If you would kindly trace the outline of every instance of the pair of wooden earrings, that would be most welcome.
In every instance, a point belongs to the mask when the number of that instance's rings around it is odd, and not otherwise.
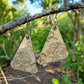
[[[66,58],[68,55],[68,53],[64,43],[61,35],[59,30],[57,26],[53,26],[51,29],[47,39],[43,48],[42,52],[39,54],[38,63],[39,64],[41,65],[44,64],[51,62],[54,62],[58,60]],[[11,66],[12,68],[28,72],[33,73],[39,72],[38,71],[38,69],[36,64],[36,60],[34,54],[32,45],[30,36],[26,35],[25,35],[22,40],[22,41],[17,50],[11,62]]]

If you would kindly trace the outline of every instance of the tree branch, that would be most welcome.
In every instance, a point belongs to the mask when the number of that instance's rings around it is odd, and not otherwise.
[[[67,13],[70,18],[71,18],[72,24],[74,24],[74,21],[72,16],[68,11]]]
[[[80,3],[76,4],[66,4],[62,6],[59,8],[53,8],[42,13],[37,14],[33,16],[27,17],[29,16],[20,17],[22,18],[17,18],[1,26],[0,27],[0,35],[13,28],[21,25],[27,23],[25,22],[29,22],[35,19],[39,18],[52,14],[61,12],[75,9],[84,8],[84,3]]]

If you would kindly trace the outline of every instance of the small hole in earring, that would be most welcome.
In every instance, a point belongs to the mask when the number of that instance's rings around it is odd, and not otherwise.
[[[53,28],[54,32],[57,28],[55,27]]]
[[[29,38],[29,36],[26,36],[27,41]]]

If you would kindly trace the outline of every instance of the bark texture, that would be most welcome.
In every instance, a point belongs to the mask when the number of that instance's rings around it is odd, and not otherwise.
[[[52,14],[61,12],[75,9],[84,8],[84,3],[79,3],[77,4],[66,4],[62,6],[59,8],[53,8],[42,13],[37,14],[33,16],[27,17],[29,16],[24,16],[20,18],[16,18],[13,20],[1,26],[0,27],[0,35],[13,28],[21,25],[27,23],[25,22],[29,22],[35,19],[39,18]]]

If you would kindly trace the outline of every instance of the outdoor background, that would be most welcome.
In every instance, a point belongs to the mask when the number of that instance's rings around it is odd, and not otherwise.
[[[62,12],[58,14],[55,14],[43,17],[44,18],[37,19],[23,25],[19,26],[18,26],[15,28],[10,30],[4,34],[2,35],[0,35],[0,66],[1,66],[6,63],[9,63],[14,54],[14,53],[18,47],[20,42],[25,34],[26,31],[28,31],[30,36],[31,36],[32,43],[34,51],[35,54],[39,54],[41,52],[48,35],[50,30],[53,25],[57,25],[58,26],[64,41],[69,54],[67,58],[63,60],[64,62],[63,66],[61,67],[66,71],[70,71],[73,73],[73,77],[74,75],[76,81],[75,84],[84,84],[84,10],[82,9],[78,9],[76,10],[71,10],[66,12]],[[84,2],[83,0],[0,0],[0,25],[2,25],[12,20],[14,20],[14,18],[19,18],[26,15],[29,16],[31,16],[39,13],[44,12],[49,9],[57,7],[58,9],[61,5],[69,3],[80,3]],[[70,75],[62,75],[63,80],[61,84],[72,84],[72,82],[68,80],[69,76]],[[53,84],[57,84],[59,83],[51,83]],[[77,15],[76,11],[78,12],[78,16]],[[80,20],[78,17],[81,16]],[[81,33],[78,32],[81,31]],[[54,81],[56,82],[56,80]]]

